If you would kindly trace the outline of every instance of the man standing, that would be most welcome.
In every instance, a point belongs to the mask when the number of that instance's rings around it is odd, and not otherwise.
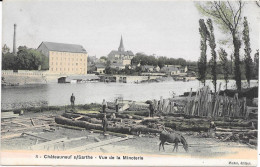
[[[107,103],[104,98],[102,104],[103,113],[107,113],[106,112]]]
[[[154,112],[154,108],[153,103],[150,103],[149,106],[150,112],[150,116],[153,117]]]
[[[74,97],[73,92],[70,98],[71,106],[74,110],[75,99],[75,95]]]
[[[116,113],[118,113],[119,107],[118,99],[116,99],[115,103]]]
[[[105,134],[108,126],[108,122],[106,116],[106,115],[105,113],[102,121],[103,129],[103,133]]]

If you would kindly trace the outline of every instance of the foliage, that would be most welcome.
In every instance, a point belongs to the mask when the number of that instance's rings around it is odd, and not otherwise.
[[[202,82],[205,86],[206,75],[207,67],[207,57],[206,53],[207,51],[207,47],[206,40],[207,42],[207,37],[209,33],[205,24],[204,20],[202,19],[200,19],[199,22],[200,27],[199,30],[201,37],[201,43],[200,41],[201,45],[200,47],[201,51],[201,55],[198,62],[198,80]]]
[[[197,2],[196,5],[197,9],[203,14],[212,18],[215,23],[219,26],[220,30],[221,30],[228,35],[232,35],[233,44],[234,48],[235,68],[234,70],[235,74],[236,85],[238,90],[241,90],[241,73],[240,64],[239,51],[241,46],[241,42],[239,36],[239,31],[240,33],[239,27],[241,19],[241,15],[243,7],[245,3],[240,0],[238,1],[231,1],[233,2],[225,1],[215,1],[201,2]]]
[[[49,62],[47,57],[42,54],[38,51],[34,49],[27,48],[26,46],[20,46],[18,49],[17,56],[9,52],[5,54],[3,52],[2,55],[3,58],[2,63],[3,67],[1,68],[4,70],[47,70],[49,67]]]
[[[106,56],[102,56],[102,57],[99,58],[101,59],[105,59],[103,60],[107,61],[107,57]]]
[[[254,72],[255,70],[254,74],[255,72],[255,76],[258,80],[259,70],[259,51],[258,49],[254,56]]]
[[[252,79],[252,75],[253,69],[252,71],[253,65],[251,55],[250,56],[251,52],[250,44],[249,29],[248,22],[246,17],[244,17],[244,21],[243,25],[244,23],[243,38],[245,47],[244,52],[245,50],[245,64],[246,76],[249,87],[250,87],[250,80]]]
[[[157,65],[161,68],[165,66],[166,65],[180,65],[185,66],[186,64],[186,60],[182,58],[176,58],[178,59],[172,58],[168,58],[164,56],[160,56],[159,58],[154,57],[156,56],[151,55],[149,56],[144,53],[137,53],[135,57],[131,60],[131,64],[134,65],[138,65],[140,62],[140,65],[148,65],[157,66]]]
[[[227,85],[229,77],[229,63],[227,58],[227,54],[225,50],[222,48],[221,47],[219,52],[220,62],[223,70],[224,78],[226,86],[226,90],[227,89]]]
[[[207,23],[209,30],[208,41],[209,39],[209,45],[211,49],[211,57],[212,55],[210,62],[211,72],[212,78],[212,82],[214,86],[214,91],[216,94],[217,80],[217,55],[215,50],[216,46],[215,40],[214,31],[213,25],[211,19],[209,19],[208,18]]]
[[[9,52],[5,54],[2,54],[2,69],[5,70],[17,70],[16,61],[16,57],[13,53],[9,53]]]

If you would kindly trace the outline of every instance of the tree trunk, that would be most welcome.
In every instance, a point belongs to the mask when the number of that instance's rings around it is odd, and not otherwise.
[[[236,34],[234,31],[232,35],[233,39],[234,49],[235,67],[234,71],[235,75],[235,79],[237,88],[237,90],[241,91],[241,77],[240,62],[239,51],[241,46],[241,42],[240,41],[236,35]]]

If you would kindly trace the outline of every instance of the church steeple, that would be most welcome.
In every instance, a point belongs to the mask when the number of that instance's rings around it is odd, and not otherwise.
[[[121,36],[120,45],[118,49],[118,51],[124,51],[124,47],[123,43],[122,34]]]

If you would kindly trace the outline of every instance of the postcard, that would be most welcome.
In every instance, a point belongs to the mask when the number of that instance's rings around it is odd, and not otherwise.
[[[60,0],[3,0],[2,5],[1,110],[1,165],[51,165],[59,166],[70,165],[99,166],[257,166],[258,124],[259,47],[260,1],[176,1],[142,0],[138,1],[100,0],[78,0],[74,1]]]

